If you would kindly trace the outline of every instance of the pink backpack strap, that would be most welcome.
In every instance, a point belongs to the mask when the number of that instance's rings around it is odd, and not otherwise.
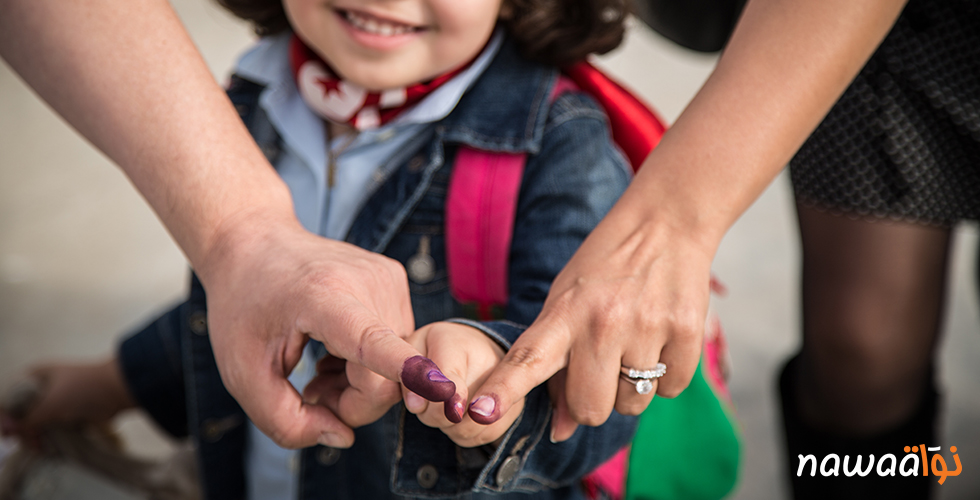
[[[461,303],[475,303],[479,319],[492,319],[492,308],[506,306],[509,294],[508,283],[509,257],[520,187],[527,158],[526,154],[493,152],[462,146],[458,150],[448,190],[445,212],[447,268],[451,293]],[[552,102],[561,94],[576,88],[571,79],[561,76],[553,89],[550,98]]]
[[[484,151],[467,147],[459,147],[454,170],[450,181],[445,210],[447,267],[451,291],[457,300],[464,303],[476,302],[481,319],[489,319],[491,306],[506,304],[508,296],[508,264],[519,191],[527,155]]]

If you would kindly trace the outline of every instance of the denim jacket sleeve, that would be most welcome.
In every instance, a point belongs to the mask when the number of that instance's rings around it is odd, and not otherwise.
[[[510,298],[505,311],[505,320],[481,323],[465,320],[453,320],[478,328],[508,349],[539,313],[552,281],[585,238],[617,200],[630,181],[630,171],[625,159],[611,141],[605,117],[588,97],[578,94],[564,94],[551,106],[540,152],[528,158],[520,194],[512,245],[509,275]],[[561,443],[552,443],[550,439],[551,404],[545,386],[538,386],[527,396],[523,413],[511,428],[474,485],[474,490],[486,492],[527,492],[570,485],[609,458],[632,438],[638,419],[613,413],[604,425],[596,427],[580,426],[571,439]]]
[[[189,435],[183,369],[183,349],[180,328],[181,323],[189,322],[193,329],[198,322],[207,320],[194,316],[189,301],[178,305],[160,316],[136,333],[123,340],[118,349],[117,355],[127,387],[139,406],[146,411],[157,424],[173,437],[181,438]]]

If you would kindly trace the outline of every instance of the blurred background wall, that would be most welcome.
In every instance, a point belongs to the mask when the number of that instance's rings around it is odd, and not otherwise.
[[[149,208],[118,169],[41,103],[7,66],[0,64],[0,386],[38,360],[90,360],[109,355],[122,335],[180,299],[186,288],[187,262]],[[781,361],[797,348],[799,340],[799,243],[788,177],[783,173],[725,237],[713,269],[731,292],[715,305],[728,332],[734,366],[732,389],[745,434],[744,469],[741,484],[733,498],[761,500],[785,497],[780,471],[788,464],[781,453],[774,380]],[[956,231],[939,375],[946,390],[943,446],[958,445],[965,471],[937,489],[942,499],[980,498],[980,383],[980,324],[976,286],[977,226],[965,224]],[[635,23],[624,46],[598,62],[648,100],[670,122],[676,118],[712,69],[717,58],[685,51]],[[247,27],[206,0],[176,0],[172,1],[219,82],[225,80],[237,54],[254,40]],[[171,445],[141,414],[129,414],[118,424],[134,453],[153,457],[168,453]]]

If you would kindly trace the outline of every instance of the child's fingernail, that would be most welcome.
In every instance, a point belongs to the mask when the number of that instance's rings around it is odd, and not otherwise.
[[[461,423],[465,409],[462,399],[458,394],[455,394],[450,400],[444,403],[444,412],[447,419],[453,423]]]
[[[469,412],[474,421],[481,424],[489,424],[495,422],[498,418],[491,418],[494,414],[496,406],[497,406],[496,397],[491,395],[492,396],[482,396],[473,401],[470,405]]]
[[[321,445],[334,448],[348,448],[350,445],[340,436],[336,434],[330,433],[325,433],[320,435],[318,442]]]
[[[427,403],[425,399],[418,395],[413,392],[408,392],[404,398],[404,402],[407,409],[412,413],[416,414],[424,411]]]
[[[403,365],[401,378],[403,385],[411,391],[430,401],[437,402],[448,401],[456,392],[455,384],[442,373],[434,362],[423,356],[419,355],[406,360]]]

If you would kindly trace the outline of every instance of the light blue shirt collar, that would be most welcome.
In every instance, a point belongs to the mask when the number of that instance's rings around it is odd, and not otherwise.
[[[306,106],[296,87],[288,57],[289,43],[292,33],[287,32],[278,35],[264,38],[239,59],[235,72],[241,76],[265,86],[266,90],[260,100],[260,104],[265,110],[286,144],[310,165],[323,165],[326,159],[324,122]],[[376,134],[383,134],[385,128],[403,125],[435,122],[447,116],[454,108],[462,96],[490,63],[503,41],[503,31],[498,28],[482,52],[467,69],[432,92],[421,101],[384,126],[362,135],[350,147],[356,147]]]

